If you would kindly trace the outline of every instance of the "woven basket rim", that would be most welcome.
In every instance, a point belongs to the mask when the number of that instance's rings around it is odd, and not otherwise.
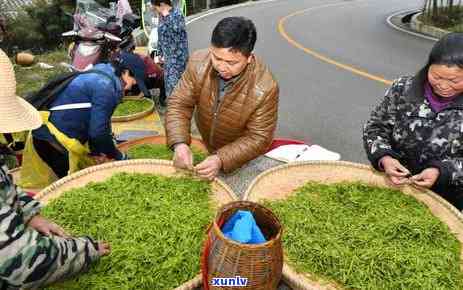
[[[127,96],[123,96],[122,100],[139,100],[144,98],[143,94],[141,93],[138,95],[133,95]],[[145,98],[148,99],[150,98]]]
[[[192,279],[188,281],[173,290],[194,290],[201,286],[203,283],[201,274],[199,274]]]
[[[80,178],[101,170],[105,170],[113,168],[120,168],[129,165],[149,165],[170,166],[174,167],[172,161],[156,159],[134,159],[132,160],[116,161],[94,166],[81,170],[65,177],[53,183],[39,192],[35,198],[41,200],[48,195],[53,193],[53,191],[66,184]],[[202,275],[197,275],[192,279],[180,285],[176,290],[193,290],[202,284]],[[229,186],[219,179],[215,178],[211,183],[219,187],[234,201],[238,200],[237,196]],[[178,172],[182,173],[182,169]]]
[[[252,196],[252,192],[255,187],[265,178],[272,175],[281,170],[291,168],[310,167],[314,165],[320,166],[345,167],[350,168],[361,169],[370,171],[375,172],[375,170],[370,166],[363,164],[346,161],[306,161],[302,162],[296,162],[277,166],[263,172],[256,177],[249,186],[243,196],[243,200],[249,200]],[[414,189],[419,191],[428,195],[434,199],[442,205],[458,218],[463,223],[463,214],[447,201],[443,198],[429,189],[408,185],[403,185],[403,188],[409,188],[413,187]]]
[[[281,281],[282,281],[293,289],[302,290],[318,290],[312,286],[308,286],[304,278],[299,276],[301,274],[296,274],[295,270],[290,266],[287,263],[283,262],[283,266],[282,270]],[[195,290],[199,287],[203,285],[203,278],[201,273],[195,277],[176,288],[173,290]]]
[[[147,98],[126,97],[124,100],[146,100],[150,102],[150,104],[149,108],[143,111],[128,115],[120,116],[112,116],[111,119],[112,122],[123,122],[135,120],[143,117],[148,115],[154,111],[155,104],[154,101],[148,98]]]
[[[295,272],[287,263],[283,262],[283,267],[282,271],[281,280],[282,281],[289,286],[294,289],[301,290],[319,290],[306,285],[304,279],[301,279]],[[195,276],[195,277],[176,288],[173,290],[195,290],[199,287],[203,285],[202,273]]]
[[[292,267],[287,263],[283,261],[282,277],[282,281],[293,289],[302,290],[331,290],[338,289],[340,290],[345,289],[336,284],[325,281],[320,282],[307,278],[304,273],[299,273]]]
[[[360,169],[370,171],[374,174],[384,174],[379,172],[378,172],[370,166],[363,164],[346,161],[306,161],[302,162],[296,162],[277,166],[265,171],[257,176],[250,185],[243,196],[243,200],[250,200],[253,196],[254,189],[259,185],[262,180],[274,175],[281,170],[292,169],[296,170],[302,168],[309,168],[313,166],[340,167]],[[327,288],[322,285],[314,288],[313,284],[318,282],[304,276],[311,273],[299,273],[295,271],[295,269],[285,262],[284,264],[283,273],[284,281],[290,286],[302,290],[327,289],[334,289],[332,288]],[[405,185],[398,190],[402,191],[408,188],[425,194],[430,197],[441,206],[448,210],[460,223],[463,223],[463,214],[447,201],[443,198],[429,189],[409,185]],[[463,251],[462,247],[460,257],[460,266],[462,266],[463,259],[461,255]],[[462,246],[463,245],[463,241],[457,238]],[[337,288],[330,283],[329,286]],[[437,217],[441,222],[446,223]]]
[[[56,181],[40,191],[35,197],[36,199],[40,200],[58,188],[81,177],[91,174],[98,171],[103,170],[114,168],[118,168],[129,165],[146,165],[173,166],[173,162],[172,161],[156,159],[135,159],[131,160],[117,161],[106,163],[100,165],[92,166],[74,173]],[[216,184],[220,187],[226,191],[233,201],[239,200],[237,196],[229,186],[218,178],[216,178],[211,182]]]
[[[273,244],[277,241],[280,240],[283,232],[283,225],[275,214],[269,209],[259,203],[245,200],[235,200],[223,205],[217,210],[213,223],[213,229],[220,239],[225,240],[232,245],[240,248],[253,249],[267,248],[268,246]],[[226,237],[218,225],[217,222],[221,215],[223,214],[227,207],[229,207],[234,204],[252,204],[265,209],[272,214],[274,219],[278,222],[280,228],[277,234],[270,240],[264,243],[256,244],[246,244],[240,243]]]

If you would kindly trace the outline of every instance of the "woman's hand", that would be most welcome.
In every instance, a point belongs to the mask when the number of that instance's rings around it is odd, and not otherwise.
[[[410,181],[408,177],[410,176],[410,171],[406,168],[396,159],[388,155],[387,155],[383,157],[382,157],[379,162],[382,167],[383,167],[386,174],[392,183],[396,185],[400,185],[410,183]]]
[[[54,235],[65,238],[70,238],[70,237],[61,227],[38,214],[33,217],[29,221],[28,225],[42,234],[46,236]]]
[[[425,169],[420,173],[416,175],[415,175],[410,178],[413,183],[419,186],[430,188],[435,184],[440,175],[440,173],[439,169],[432,167],[430,168]]]

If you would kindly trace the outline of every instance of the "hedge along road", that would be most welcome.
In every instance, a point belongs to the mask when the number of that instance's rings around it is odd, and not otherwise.
[[[362,141],[362,127],[375,105],[379,103],[392,80],[400,76],[413,74],[426,62],[428,54],[434,42],[398,31],[388,26],[386,20],[389,15],[397,11],[421,7],[422,0],[277,0],[256,2],[251,5],[238,7],[220,12],[213,13],[189,23],[188,28],[190,47],[191,51],[208,46],[213,28],[220,19],[229,16],[244,16],[253,20],[257,27],[258,38],[255,51],[267,63],[280,83],[280,98],[279,121],[277,136],[305,140],[340,153],[343,160],[367,163]]]

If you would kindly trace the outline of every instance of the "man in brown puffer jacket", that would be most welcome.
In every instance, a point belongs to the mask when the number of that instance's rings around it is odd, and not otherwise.
[[[277,121],[279,88],[269,69],[252,53],[256,39],[256,30],[252,21],[242,17],[230,17],[221,20],[213,30],[210,49],[195,52],[190,58],[187,68],[168,101],[166,118],[167,145],[175,150],[174,163],[177,168],[193,169],[192,156],[189,146],[191,141],[190,134],[191,119],[194,111],[198,129],[211,155],[194,168],[202,178],[213,179],[222,170],[226,173],[231,172],[266,152],[272,141]]]

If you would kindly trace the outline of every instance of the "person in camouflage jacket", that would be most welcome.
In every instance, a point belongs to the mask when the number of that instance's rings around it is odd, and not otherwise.
[[[373,111],[370,118],[364,127],[363,137],[365,150],[372,165],[378,170],[384,171],[394,184],[412,183],[432,189],[459,209],[463,209],[463,33],[453,33],[446,36],[436,43],[431,52],[427,65],[415,77],[402,77],[395,81],[387,92],[383,100]]]
[[[39,214],[41,206],[39,202],[35,200],[13,184],[11,177],[7,172],[7,167],[3,164],[4,156],[0,155],[1,166],[0,171],[0,289],[4,290],[23,289],[36,289],[51,283],[71,277],[85,270],[103,254],[108,253],[107,245],[100,245],[88,237],[76,238],[69,237],[58,225],[45,219]]]
[[[7,149],[4,145],[0,145],[0,290],[36,289],[51,283],[71,277],[87,269],[89,265],[101,256],[110,253],[109,244],[102,242],[97,243],[88,237],[72,238],[65,233],[62,228],[40,215],[41,204],[14,185],[13,181],[4,162]],[[0,133],[18,132],[38,128],[42,123],[39,113],[29,104],[15,95],[15,79],[12,65],[4,52],[0,49],[0,116]]]

